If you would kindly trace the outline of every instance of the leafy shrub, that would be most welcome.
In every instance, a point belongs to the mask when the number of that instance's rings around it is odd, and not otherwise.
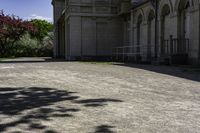
[[[23,20],[16,16],[12,15],[5,15],[3,11],[0,11],[0,57],[17,57],[24,56],[28,57],[43,56],[52,56],[53,54],[53,34],[52,32],[53,28],[53,24],[43,20],[33,19],[35,20],[27,21]]]
[[[21,19],[20,18],[13,15],[12,16],[8,15],[5,15],[3,11],[0,11],[0,57],[8,56],[12,54],[11,52],[15,46],[16,42],[27,32],[32,33],[36,31],[35,26],[34,28],[33,24],[28,21],[25,21]]]
[[[46,37],[44,37],[42,41],[37,40],[36,38],[33,38],[29,35],[31,34],[26,33],[28,34],[26,34],[18,41],[16,47],[12,50],[14,50],[13,52],[16,57],[23,57],[21,56],[30,57],[37,57],[41,56],[45,57],[49,56],[48,57],[53,55],[53,33],[49,33]]]
[[[40,56],[51,56],[52,58],[53,54],[53,32],[49,32],[47,36],[46,35],[40,43],[38,54]]]

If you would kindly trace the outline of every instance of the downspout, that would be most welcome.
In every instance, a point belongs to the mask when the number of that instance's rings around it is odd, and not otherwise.
[[[199,21],[198,19],[199,23],[199,51],[198,49],[199,52],[198,57],[199,55],[198,60],[198,65],[200,65],[200,3],[199,6]]]
[[[158,32],[158,0],[155,0],[155,60],[157,60],[158,56],[158,38],[157,40]]]

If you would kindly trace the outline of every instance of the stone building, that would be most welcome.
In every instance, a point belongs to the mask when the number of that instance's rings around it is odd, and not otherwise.
[[[195,64],[200,63],[200,0],[156,0],[136,0],[61,0],[52,0],[54,11],[55,38],[54,53],[54,57],[61,57],[68,60],[93,59],[101,59],[112,58],[126,61],[126,60],[142,62],[153,62],[151,61],[174,63],[188,63]]]

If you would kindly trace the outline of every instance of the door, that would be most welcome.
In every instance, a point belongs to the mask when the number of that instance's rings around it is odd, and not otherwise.
[[[65,23],[63,22],[59,22],[58,27],[58,37],[59,35],[58,39],[59,37],[58,46],[58,52],[59,58],[65,58]]]
[[[111,45],[107,44],[107,23],[102,22],[98,22],[96,26],[96,39],[97,37],[96,43],[97,47],[96,45],[96,55],[99,56],[108,56],[110,52],[110,46]]]
[[[152,48],[153,42],[152,44],[153,40],[153,34],[155,34],[153,31],[153,23],[154,25],[153,20],[149,20],[148,25],[148,38],[147,51],[147,59],[151,59],[152,55]]]

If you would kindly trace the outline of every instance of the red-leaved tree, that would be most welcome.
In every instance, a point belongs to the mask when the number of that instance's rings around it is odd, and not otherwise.
[[[3,11],[0,11],[0,57],[5,56],[12,53],[8,53],[13,49],[16,42],[27,32],[35,32],[36,30],[33,25],[29,21],[25,21],[21,19],[20,18],[13,15],[5,15]]]

